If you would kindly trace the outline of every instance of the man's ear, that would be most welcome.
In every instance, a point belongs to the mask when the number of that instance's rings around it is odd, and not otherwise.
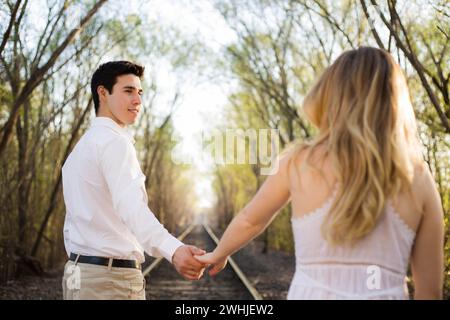
[[[107,89],[104,86],[100,85],[97,88],[97,93],[99,97],[99,101],[100,99],[101,98],[105,98],[107,93]]]

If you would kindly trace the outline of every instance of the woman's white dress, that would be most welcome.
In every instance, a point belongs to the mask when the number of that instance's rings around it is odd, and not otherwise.
[[[296,265],[296,271],[290,286],[287,299],[291,300],[300,299],[408,299],[408,290],[406,284],[406,276],[411,250],[415,237],[415,233],[400,217],[389,201],[386,206],[385,211],[373,231],[352,247],[348,246],[330,246],[321,233],[321,226],[329,211],[332,204],[333,195],[319,208],[303,216],[292,218],[292,226],[295,243]]]

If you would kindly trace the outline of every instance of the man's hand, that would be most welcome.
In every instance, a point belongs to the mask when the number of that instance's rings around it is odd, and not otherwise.
[[[172,262],[174,266],[178,273],[188,280],[199,280],[202,276],[205,269],[205,265],[194,258],[194,254],[200,256],[206,253],[205,251],[198,248],[194,246],[188,245],[183,245],[176,250],[172,258]]]
[[[225,267],[227,263],[228,257],[222,258],[217,257],[214,252],[212,252],[202,255],[197,255],[193,257],[198,260],[198,261],[207,265],[212,265],[212,267],[209,271],[209,276],[214,276],[220,272]]]

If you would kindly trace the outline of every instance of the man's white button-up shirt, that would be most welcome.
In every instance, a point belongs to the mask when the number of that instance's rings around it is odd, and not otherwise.
[[[169,233],[159,222],[149,208],[147,195],[145,187],[145,177],[141,170],[136,154],[133,138],[130,134],[111,119],[106,117],[96,117],[88,130],[81,138],[67,159],[62,169],[63,175],[63,190],[66,212],[64,227],[64,235],[65,247],[68,255],[72,252],[78,254],[94,256],[111,257],[122,259],[134,259],[141,263],[144,261],[143,250],[152,256],[162,256],[171,262],[175,249],[184,244]]]

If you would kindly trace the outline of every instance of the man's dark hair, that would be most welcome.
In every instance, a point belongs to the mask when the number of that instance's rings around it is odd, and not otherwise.
[[[93,75],[91,81],[91,90],[93,98],[95,110],[96,115],[98,113],[99,105],[99,97],[97,91],[98,86],[103,85],[111,95],[113,87],[117,81],[117,77],[123,75],[129,74],[133,74],[142,79],[144,71],[144,67],[128,61],[112,61],[100,65]]]

